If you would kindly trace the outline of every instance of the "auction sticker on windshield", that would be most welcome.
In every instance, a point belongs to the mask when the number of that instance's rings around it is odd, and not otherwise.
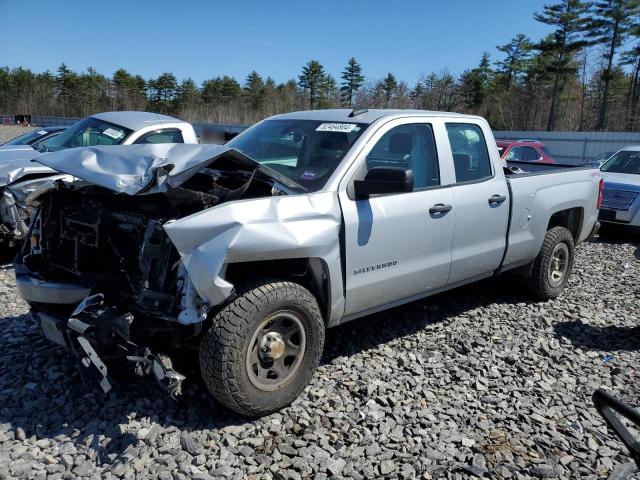
[[[102,132],[103,134],[108,136],[114,139],[117,139],[121,137],[122,136],[122,132],[119,131],[112,128],[108,128]]]
[[[321,123],[316,129],[316,131],[323,132],[341,132],[348,133],[353,131],[358,127],[357,124],[343,123]]]

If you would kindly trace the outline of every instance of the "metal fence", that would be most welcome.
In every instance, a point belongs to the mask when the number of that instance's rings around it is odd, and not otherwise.
[[[69,126],[74,124],[83,119],[82,118],[74,117],[43,116],[37,116],[33,115],[31,118],[31,123],[38,126],[42,127],[59,126]]]
[[[561,163],[580,164],[588,161],[603,153],[616,151],[629,145],[640,145],[640,132],[551,132],[529,131],[495,131],[494,136],[499,139],[526,139],[537,140],[545,144],[549,149],[553,157]]]

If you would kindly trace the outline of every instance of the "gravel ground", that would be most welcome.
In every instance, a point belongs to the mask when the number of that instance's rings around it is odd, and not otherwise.
[[[35,127],[28,127],[13,125],[0,125],[0,144],[4,143],[18,136],[28,132],[35,129]]]
[[[640,389],[636,371],[640,341],[638,329],[640,242],[628,238],[581,246],[569,289],[561,298],[543,304],[525,301],[511,278],[505,277],[477,284],[329,330],[323,362],[306,392],[284,411],[252,422],[234,415],[210,401],[200,383],[190,383],[180,404],[167,399],[152,383],[127,386],[105,396],[84,390],[70,355],[44,340],[14,288],[12,269],[0,270],[0,291],[3,296],[0,329],[0,477],[41,478],[99,477],[148,478],[367,478],[378,477],[421,478],[604,478],[618,465],[629,461],[620,443],[612,437],[590,403],[591,393],[604,384],[635,403]]]

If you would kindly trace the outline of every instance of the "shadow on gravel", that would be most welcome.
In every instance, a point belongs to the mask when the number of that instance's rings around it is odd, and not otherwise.
[[[352,321],[328,330],[325,342],[325,350],[321,364],[328,363],[341,356],[353,355],[399,338],[412,335],[430,326],[445,323],[450,319],[466,312],[492,304],[530,304],[536,302],[527,296],[526,292],[514,287],[518,280],[514,275],[506,274],[462,287],[398,307]]]
[[[554,327],[556,336],[566,338],[571,342],[573,346],[590,350],[607,351],[636,351],[640,350],[640,327],[603,326],[594,326],[586,324],[579,320],[558,323]]]
[[[212,400],[195,370],[188,373],[189,382],[179,402],[172,401],[149,378],[141,381],[131,374],[107,395],[94,391],[88,391],[82,383],[72,354],[47,342],[40,333],[39,328],[28,315],[17,317],[0,319],[0,334],[9,331],[20,333],[9,346],[5,344],[0,351],[0,424],[7,423],[15,431],[19,426],[28,437],[35,434],[37,438],[59,439],[77,445],[85,445],[95,452],[98,464],[115,462],[139,443],[139,437],[121,428],[138,418],[147,417],[160,425],[163,433],[212,429],[249,424],[253,421],[234,414]],[[443,324],[454,316],[490,303],[523,302],[523,295],[502,293],[512,291],[506,278],[497,278],[462,288],[374,315],[369,316],[329,330],[322,363],[326,364],[340,356],[348,356],[414,333],[432,325]],[[24,322],[18,326],[9,324],[17,321]]]
[[[606,230],[602,232],[592,241],[594,243],[627,244],[638,245],[633,255],[640,260],[640,233],[636,232],[630,232],[619,229],[612,230]]]
[[[127,451],[132,455],[142,438],[136,431],[145,427],[139,423],[134,431],[129,431],[127,426],[144,417],[159,425],[161,434],[187,432],[249,424],[251,420],[232,413],[212,400],[196,373],[188,373],[193,380],[186,387],[183,395],[178,402],[171,400],[150,378],[140,379],[132,375],[117,375],[120,381],[107,395],[89,388],[82,383],[73,354],[45,340],[38,327],[29,315],[0,318],[0,338],[11,338],[0,348],[0,424],[7,424],[14,433],[21,429],[26,438],[48,439],[57,444],[53,451],[61,455],[67,453],[74,455],[75,447],[85,446],[94,452],[97,465],[116,463]],[[176,452],[181,448],[178,441]]]
[[[0,249],[0,268],[12,268],[13,261],[19,249],[15,248],[10,248],[2,245]]]

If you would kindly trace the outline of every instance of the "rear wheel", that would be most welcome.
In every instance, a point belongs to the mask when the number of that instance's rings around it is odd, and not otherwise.
[[[263,282],[248,288],[214,317],[211,327],[202,338],[200,352],[201,375],[209,391],[218,401],[237,413],[248,416],[259,416],[281,409],[295,399],[310,380],[319,362],[324,342],[324,323],[315,297],[303,286],[290,282]]]
[[[561,294],[568,280],[573,266],[574,256],[574,241],[571,232],[564,227],[553,227],[546,232],[542,247],[532,266],[530,275],[529,288],[532,294],[538,299],[545,300],[555,298]]]

